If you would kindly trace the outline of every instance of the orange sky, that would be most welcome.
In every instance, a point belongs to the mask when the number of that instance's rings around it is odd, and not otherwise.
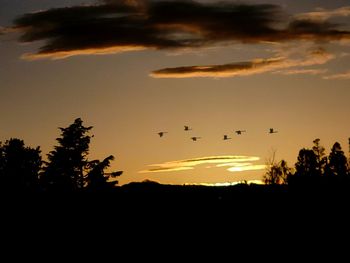
[[[265,162],[273,149],[277,151],[277,159],[285,158],[291,167],[295,164],[299,149],[312,146],[313,139],[319,138],[328,152],[334,142],[339,141],[347,153],[350,125],[348,121],[350,90],[350,44],[347,32],[350,31],[350,4],[346,1],[250,1],[242,1],[256,12],[261,12],[261,3],[269,3],[280,9],[288,15],[269,35],[260,33],[270,29],[270,24],[253,25],[241,32],[233,26],[220,24],[217,19],[213,24],[202,23],[202,17],[185,16],[164,17],[148,11],[148,20],[130,20],[128,25],[137,33],[126,33],[118,29],[121,38],[109,37],[108,29],[91,42],[77,32],[70,33],[74,23],[63,36],[44,27],[29,31],[28,25],[34,21],[31,16],[17,28],[13,28],[15,18],[26,13],[49,10],[54,7],[77,6],[83,2],[88,9],[93,1],[14,1],[0,0],[0,81],[0,142],[12,137],[22,138],[30,147],[40,145],[44,156],[52,149],[59,134],[57,127],[66,127],[80,116],[87,126],[94,126],[90,158],[103,158],[111,154],[116,157],[111,169],[124,170],[120,184],[148,179],[164,183],[219,183],[261,179]],[[19,37],[25,33],[32,39],[40,30],[49,36],[53,35],[61,40],[40,53],[51,38],[18,42]],[[100,1],[97,8],[104,18],[120,18]],[[119,1],[112,1],[129,11],[145,15],[147,4],[136,10]],[[208,18],[216,16],[206,4],[216,5],[217,1],[201,1],[194,9],[205,6]],[[58,8],[58,14],[50,14],[49,18],[63,19]],[[279,133],[268,134],[269,127],[274,127]],[[158,131],[168,131],[163,138],[158,137]],[[247,130],[241,135],[234,134],[234,130]],[[184,131],[184,125],[189,125],[193,130]],[[194,135],[202,138],[195,142],[191,140]],[[233,139],[223,140],[224,133]],[[159,27],[160,23],[168,23],[167,27]],[[188,23],[197,30],[188,30]],[[103,28],[111,26],[103,24]]]

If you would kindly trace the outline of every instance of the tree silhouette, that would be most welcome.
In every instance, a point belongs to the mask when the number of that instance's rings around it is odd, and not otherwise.
[[[106,158],[101,162],[99,160],[95,160],[88,163],[91,168],[90,172],[87,175],[87,179],[88,183],[87,188],[91,191],[105,191],[110,189],[114,187],[116,183],[119,183],[116,181],[107,181],[111,178],[114,178],[121,175],[122,171],[115,172],[107,174],[104,173],[104,170],[109,167],[111,161],[115,159],[112,155]]]
[[[295,175],[304,177],[309,176],[315,176],[320,175],[319,172],[318,167],[317,156],[313,150],[311,150],[303,148],[299,152],[299,154],[297,158],[297,162],[295,165],[296,170]]]
[[[90,186],[94,188],[110,185],[107,181],[109,176],[104,176],[104,169],[108,167],[110,162],[114,156],[110,156],[101,162],[97,160],[91,161],[88,160],[87,156],[89,152],[89,145],[91,138],[88,134],[92,127],[85,127],[82,120],[78,118],[68,128],[59,128],[61,131],[61,137],[57,138],[59,145],[54,147],[56,148],[48,154],[48,162],[45,162],[45,166],[41,178],[45,189],[55,191],[79,191],[89,187]]]
[[[285,184],[287,183],[287,179],[288,177],[291,172],[291,170],[288,166],[286,161],[282,160],[278,162],[275,161],[275,150],[267,161],[266,164],[266,171],[263,177],[263,180],[265,184],[273,185],[280,184]]]
[[[320,145],[320,139],[318,138],[313,141],[314,145],[312,148],[316,158],[316,168],[317,172],[315,172],[319,175],[323,175],[325,170],[325,167],[327,163],[327,157],[325,153],[325,149],[324,147]]]
[[[341,146],[337,141],[333,146],[329,155],[329,161],[326,167],[326,174],[328,175],[343,176],[347,174],[348,168],[347,163],[347,159],[343,151],[342,150]]]
[[[39,172],[41,168],[42,163],[40,147],[35,148],[26,147],[23,140],[13,138],[7,141],[2,145],[0,142],[0,184],[1,190],[8,191],[37,191],[39,188]]]
[[[41,178],[45,188],[66,191],[73,191],[81,189],[84,187],[84,169],[88,163],[87,156],[89,149],[90,138],[87,134],[93,127],[84,127],[80,118],[78,118],[68,128],[59,128],[61,131],[61,137],[56,139],[60,145],[53,147],[56,148],[47,155],[49,162],[45,162],[44,171]]]

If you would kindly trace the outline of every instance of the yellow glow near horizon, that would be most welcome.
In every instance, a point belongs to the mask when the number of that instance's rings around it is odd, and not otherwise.
[[[248,166],[232,167],[227,169],[228,171],[233,172],[251,171],[256,170],[262,170],[266,169],[266,165],[248,165]]]
[[[240,184],[258,184],[260,185],[265,183],[261,180],[244,180],[242,181],[227,182],[217,183],[205,183],[187,184],[184,185],[192,185],[209,186],[219,187],[226,186],[232,186]]]
[[[177,171],[188,170],[192,170],[197,166],[201,166],[207,164],[218,164],[214,166],[206,166],[205,169],[217,168],[227,166],[231,166],[227,170],[231,172],[243,171],[256,170],[261,170],[265,169],[265,165],[255,165],[251,163],[247,163],[248,160],[252,162],[261,160],[259,159],[261,158],[252,156],[251,157],[247,156],[209,156],[211,157],[206,157],[189,159],[176,161],[172,161],[159,164],[153,164],[148,166],[157,167],[146,170],[139,171],[139,173],[148,173]]]

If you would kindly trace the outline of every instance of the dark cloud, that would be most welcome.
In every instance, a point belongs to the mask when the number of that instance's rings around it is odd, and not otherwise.
[[[288,71],[289,75],[302,73],[305,74],[320,74],[325,71],[305,69],[295,69],[295,67],[307,67],[326,64],[336,57],[322,48],[319,48],[305,51],[302,46],[299,46],[298,50],[300,58],[293,58],[292,54],[285,54],[281,53],[279,57],[277,57],[266,59],[257,59],[246,62],[242,62],[220,65],[191,66],[170,68],[160,69],[151,73],[150,76],[156,78],[180,78],[203,77],[221,78],[225,77],[246,76],[270,72],[281,74],[286,74],[286,69],[293,68]]]
[[[138,8],[120,3],[115,3],[111,5],[82,6],[65,8],[53,9],[41,12],[23,15],[15,21],[16,27],[23,30],[23,34],[20,40],[24,42],[30,42],[38,40],[46,40],[46,43],[41,48],[38,54],[54,54],[64,52],[71,52],[79,54],[80,50],[94,49],[95,50],[121,46],[141,46],[145,47],[160,46],[172,46],[177,44],[165,39],[159,39],[155,34],[154,30],[148,26]]]
[[[275,67],[274,64],[280,65],[284,60],[280,58],[276,58],[274,59],[260,59],[248,62],[242,62],[220,65],[193,66],[169,68],[162,69],[152,72],[151,76],[157,78],[175,78],[198,77],[225,77],[243,75],[250,75],[265,72]]]
[[[251,5],[228,2],[204,3],[189,0],[171,1],[114,0],[113,0],[102,0],[93,5],[52,9],[23,15],[14,21],[14,27],[23,32],[20,41],[29,42],[44,40],[44,44],[36,54],[31,54],[30,58],[43,57],[64,57],[79,54],[110,53],[121,51],[139,49],[167,49],[192,48],[227,42],[246,42],[257,43],[269,41],[279,42],[297,39],[310,39],[314,40],[325,39],[336,39],[349,38],[350,32],[338,30],[338,25],[325,21],[316,21],[311,19],[294,17],[292,22],[287,20],[288,16],[283,13],[278,5]]]
[[[225,3],[221,2],[212,4],[207,4],[191,1],[175,1],[173,2],[159,2],[150,6],[149,10],[150,20],[152,24],[175,30],[186,30],[186,27],[190,32],[194,32],[205,42],[212,42],[232,40],[239,40],[243,39],[246,41],[263,38],[268,39],[279,31],[272,27],[280,21],[281,10],[278,6],[272,5],[247,5],[231,3]]]
[[[346,31],[338,30],[339,25],[335,24],[325,21],[318,21],[303,19],[299,20],[295,20],[290,23],[287,32],[291,38],[298,38],[305,39],[309,38],[313,39],[330,40],[335,40],[339,39],[350,38],[350,32]]]

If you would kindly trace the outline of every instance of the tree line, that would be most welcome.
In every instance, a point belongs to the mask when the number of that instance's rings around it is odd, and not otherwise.
[[[88,160],[89,146],[92,137],[89,133],[93,127],[85,127],[82,120],[79,118],[66,128],[60,128],[60,137],[56,138],[57,144],[47,156],[47,162],[42,159],[40,147],[33,148],[26,146],[23,140],[14,138],[0,143],[0,192],[11,192],[68,192],[91,191],[110,191],[119,183],[115,178],[121,175],[122,171],[108,173],[104,172],[115,158],[111,155],[102,160]],[[320,143],[320,139],[314,139],[312,149],[304,148],[300,150],[294,168],[290,168],[285,160],[275,161],[275,153],[267,162],[267,168],[263,178],[265,184],[272,185],[286,184],[291,185],[304,185],[309,186],[313,184],[334,182],[350,184],[350,169],[349,162],[342,149],[340,143],[336,142],[327,157],[324,147]]]
[[[1,192],[35,192],[39,191],[56,192],[99,191],[107,191],[113,188],[119,182],[113,179],[121,175],[122,171],[107,173],[105,171],[109,166],[114,157],[111,155],[102,160],[88,160],[89,146],[92,136],[88,134],[93,127],[85,127],[82,120],[78,118],[69,126],[65,128],[59,128],[61,133],[56,140],[58,144],[54,148],[47,156],[47,161],[42,160],[40,147],[34,148],[25,146],[24,141],[16,138],[9,139],[4,143],[0,142],[0,188]]]
[[[336,182],[341,183],[348,182],[350,178],[350,161],[346,156],[339,142],[334,143],[328,156],[326,155],[324,147],[320,143],[320,139],[316,138],[313,142],[313,145],[311,149],[306,148],[302,148],[299,152],[294,168],[288,167],[287,163],[284,159],[276,163],[274,152],[271,158],[267,162],[267,168],[264,177],[264,182],[267,184],[302,184],[306,185],[323,183],[328,182]]]

